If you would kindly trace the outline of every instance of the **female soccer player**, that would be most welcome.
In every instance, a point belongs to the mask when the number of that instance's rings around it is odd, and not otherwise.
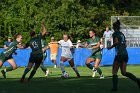
[[[114,47],[115,47],[116,53],[116,54],[113,65],[113,76],[112,80],[113,82],[113,86],[112,91],[117,91],[118,87],[118,78],[117,73],[119,68],[120,68],[122,75],[127,77],[136,82],[137,82],[137,83],[140,89],[140,80],[135,77],[132,73],[126,71],[126,68],[128,60],[128,54],[126,48],[126,42],[124,34],[121,32],[120,31],[120,21],[118,20],[113,24],[113,28],[115,32],[113,34],[113,45],[110,47],[107,48],[110,49]]]
[[[95,52],[100,49],[100,38],[95,35],[96,33],[97,32],[93,29],[91,29],[89,33],[90,38],[85,45],[85,47],[91,47],[88,49],[91,49],[93,53],[86,61],[86,63],[85,63],[89,69],[93,70],[92,78],[93,77],[95,77],[96,72],[98,72],[100,76],[100,79],[103,79],[104,77],[100,68],[99,67],[100,62],[102,57],[101,51]],[[95,62],[94,67],[89,63],[94,62]]]
[[[0,58],[0,67],[2,67],[2,66],[6,60],[11,66],[1,71],[2,74],[5,79],[6,77],[6,72],[7,72],[17,69],[17,66],[15,61],[12,56],[13,52],[14,54],[16,50],[19,46],[18,44],[22,41],[22,35],[20,34],[18,34],[14,37],[16,38],[11,44],[5,51],[1,53]]]
[[[60,45],[62,49],[61,57],[60,66],[62,72],[62,76],[63,78],[63,74],[67,72],[65,71],[64,66],[64,62],[69,61],[70,66],[72,67],[75,72],[78,78],[79,76],[80,78],[80,75],[75,65],[74,66],[74,61],[72,53],[73,44],[72,43],[68,37],[68,35],[66,34],[63,35],[63,40],[61,40],[58,42]]]
[[[43,29],[42,33],[41,33],[38,35],[36,35],[35,31],[33,31],[30,33],[31,39],[24,47],[25,48],[29,46],[31,47],[32,51],[30,54],[29,62],[27,67],[24,72],[20,81],[23,82],[24,82],[25,77],[28,72],[30,71],[34,64],[34,67],[28,79],[29,82],[30,80],[35,74],[38,68],[42,62],[43,60],[43,51],[44,51],[46,50],[42,49],[42,45],[41,40],[43,35],[44,36],[45,35],[47,31],[46,30],[44,23],[42,23],[42,27]]]

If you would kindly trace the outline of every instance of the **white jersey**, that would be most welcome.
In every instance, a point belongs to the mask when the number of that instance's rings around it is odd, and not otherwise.
[[[106,30],[104,33],[105,38],[111,38],[113,33],[113,32],[109,30],[108,33]]]
[[[71,41],[69,40],[66,41],[66,42],[63,40],[61,40],[57,43],[59,43],[62,49],[61,57],[62,56],[66,58],[73,58],[73,57],[72,53],[70,49],[73,45]]]

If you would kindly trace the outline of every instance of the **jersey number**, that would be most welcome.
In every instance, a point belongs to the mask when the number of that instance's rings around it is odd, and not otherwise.
[[[32,46],[35,48],[39,47],[38,46],[38,44],[34,41],[33,43],[32,41]]]

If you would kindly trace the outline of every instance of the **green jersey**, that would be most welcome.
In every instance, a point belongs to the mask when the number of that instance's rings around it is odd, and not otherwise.
[[[43,38],[41,41],[42,45],[42,47],[43,49],[46,45],[47,47],[47,44],[45,40]]]
[[[115,47],[116,53],[118,55],[127,55],[126,44],[126,42],[125,37],[123,33],[119,31],[117,31],[113,33],[113,40],[114,42],[116,37],[117,38],[119,42]]]
[[[5,57],[9,57],[13,55],[12,54],[16,51],[18,43],[16,40],[14,41],[10,44],[10,46],[1,54],[4,55]]]
[[[31,55],[38,54],[43,54],[42,47],[41,38],[42,40],[42,34],[39,34],[38,36],[31,38],[31,40],[27,42],[26,46],[30,46],[32,50]]]
[[[90,38],[87,42],[88,46],[92,47],[97,45],[98,43],[99,41],[100,43],[100,38],[96,36],[95,37],[94,39]],[[93,53],[99,49],[101,47],[97,48],[94,48],[92,51]],[[95,54],[101,54],[101,51],[100,51]]]

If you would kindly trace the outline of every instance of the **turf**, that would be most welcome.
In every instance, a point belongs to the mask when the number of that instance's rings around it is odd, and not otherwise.
[[[105,76],[105,79],[99,79],[99,75],[97,74],[95,78],[93,78],[91,77],[92,71],[85,67],[78,67],[79,71],[81,75],[81,78],[77,78],[75,74],[71,68],[69,67],[64,68],[66,69],[66,70],[69,74],[70,78],[68,79],[64,79],[60,78],[61,74],[60,68],[56,68],[56,69],[49,67],[50,73],[48,77],[45,77],[43,72],[39,68],[35,76],[30,82],[26,83],[20,83],[19,81],[22,74],[25,68],[23,67],[17,69],[17,70],[10,72],[7,73],[7,79],[3,79],[2,75],[0,73],[0,93],[111,93],[110,90],[112,86],[111,75],[112,67],[108,66],[106,67],[101,67]],[[119,89],[117,93],[140,93],[140,90],[138,90],[137,84],[130,80],[122,76],[119,71],[118,76],[119,74]],[[140,77],[140,66],[136,65],[134,66],[129,66],[127,67],[128,71],[132,72],[138,77]],[[27,76],[28,77],[29,73]],[[1,69],[3,69],[2,67]]]

